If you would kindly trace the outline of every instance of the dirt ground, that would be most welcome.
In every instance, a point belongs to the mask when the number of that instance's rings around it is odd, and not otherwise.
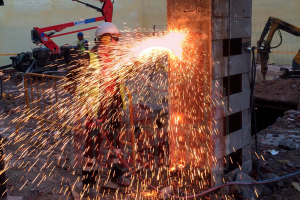
[[[258,82],[256,82],[255,87],[255,98],[269,101],[291,103],[289,104],[297,105],[300,95],[300,79],[281,79],[277,80],[270,80]]]
[[[55,136],[55,132],[48,131],[43,134],[37,134],[37,121],[30,121],[24,124],[24,128],[19,132],[19,141],[13,134],[16,129],[17,120],[21,115],[25,107],[25,100],[24,96],[21,96],[24,92],[21,85],[22,79],[16,77],[4,82],[4,86],[5,98],[0,102],[1,128],[0,127],[1,136],[6,139],[6,143],[4,147],[4,152],[6,156],[5,162],[8,168],[6,172],[8,194],[14,196],[22,196],[26,199],[71,199],[68,182],[76,179],[71,170],[69,161],[71,150],[70,151],[71,146],[67,145],[62,153],[60,144],[57,148],[53,148],[53,146],[60,138]],[[61,157],[65,158],[66,163],[62,162],[58,164],[58,159]]]

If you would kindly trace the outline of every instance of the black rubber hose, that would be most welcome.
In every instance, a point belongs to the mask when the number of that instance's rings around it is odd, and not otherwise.
[[[271,47],[269,48],[272,49],[277,48],[282,44],[283,38],[282,40],[282,35],[280,29],[278,29],[278,33],[280,37],[280,42],[277,46]]]
[[[250,102],[251,100],[250,110],[252,121],[252,131],[254,132],[255,138],[255,150],[257,155],[258,155],[258,145],[257,130],[256,117],[255,100],[254,94],[255,90],[256,74],[256,68],[255,51],[256,47],[253,47],[251,48],[252,52],[252,69],[251,92],[251,97]],[[258,177],[260,180],[260,168],[259,159],[257,156],[257,168]]]
[[[300,171],[297,172],[280,177],[279,177],[272,179],[264,180],[260,181],[248,182],[229,182],[212,188],[201,193],[197,194],[193,196],[181,197],[179,198],[185,198],[189,199],[202,196],[212,192],[218,189],[226,186],[237,185],[257,185],[270,183],[282,180],[288,178],[298,175],[300,175]],[[176,197],[174,198],[178,198],[180,197]]]

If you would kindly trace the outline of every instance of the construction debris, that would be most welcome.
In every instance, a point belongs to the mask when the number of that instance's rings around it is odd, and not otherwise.
[[[268,150],[268,152],[272,155],[276,155],[280,152],[278,151],[277,151],[273,149],[274,150]]]
[[[293,187],[300,193],[300,187],[299,183],[295,182],[292,182]]]

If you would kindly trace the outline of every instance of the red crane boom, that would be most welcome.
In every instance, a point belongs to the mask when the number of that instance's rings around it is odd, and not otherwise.
[[[63,30],[67,28],[80,25],[97,22],[99,21],[112,22],[113,9],[113,5],[111,1],[112,0],[97,0],[104,3],[103,4],[102,8],[99,8],[90,4],[77,0],[71,0],[81,3],[102,13],[102,16],[78,21],[61,24],[42,28],[34,27],[31,32],[32,42],[38,45],[42,44],[49,48],[52,54],[60,54],[60,50],[58,46],[51,38],[53,38],[78,32],[85,31],[97,28],[97,26],[78,30],[60,34],[54,35],[54,34]]]

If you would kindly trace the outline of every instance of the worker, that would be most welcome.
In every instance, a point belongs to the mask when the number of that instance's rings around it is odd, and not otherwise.
[[[87,50],[89,50],[88,45],[88,41],[84,39],[84,34],[81,32],[80,31],[77,35],[78,39],[77,44],[78,49],[80,52],[81,53],[82,53]]]
[[[83,157],[83,168],[82,173],[83,177],[81,190],[86,190],[87,186],[89,189],[87,195],[91,197],[97,196],[96,183],[98,171],[97,160],[100,156],[99,151],[103,138],[107,138],[112,146],[110,148],[111,155],[108,155],[113,161],[110,173],[110,180],[122,186],[126,187],[130,185],[130,181],[123,176],[122,165],[118,157],[122,154],[120,140],[122,125],[120,112],[124,104],[122,96],[123,93],[122,86],[117,82],[118,76],[112,72],[112,49],[118,40],[119,30],[113,23],[103,22],[97,29],[95,35],[95,45],[89,52],[82,55],[81,62],[84,65],[80,65],[68,72],[67,77],[70,81],[75,81],[80,78],[82,71],[89,78],[91,74],[99,77],[92,77],[105,83],[100,85],[105,85],[104,90],[94,87],[95,86],[86,87],[85,79],[79,79],[81,80],[76,89],[78,94],[89,94],[88,96],[89,100],[82,101],[87,104],[84,106],[87,110],[87,120],[85,134],[86,133]],[[90,105],[86,102],[93,98],[95,99],[94,105]],[[90,96],[94,94],[95,98]],[[98,108],[94,108],[95,104]],[[99,95],[100,91],[103,94]],[[99,73],[95,75],[95,72]],[[94,92],[90,92],[92,89]]]

